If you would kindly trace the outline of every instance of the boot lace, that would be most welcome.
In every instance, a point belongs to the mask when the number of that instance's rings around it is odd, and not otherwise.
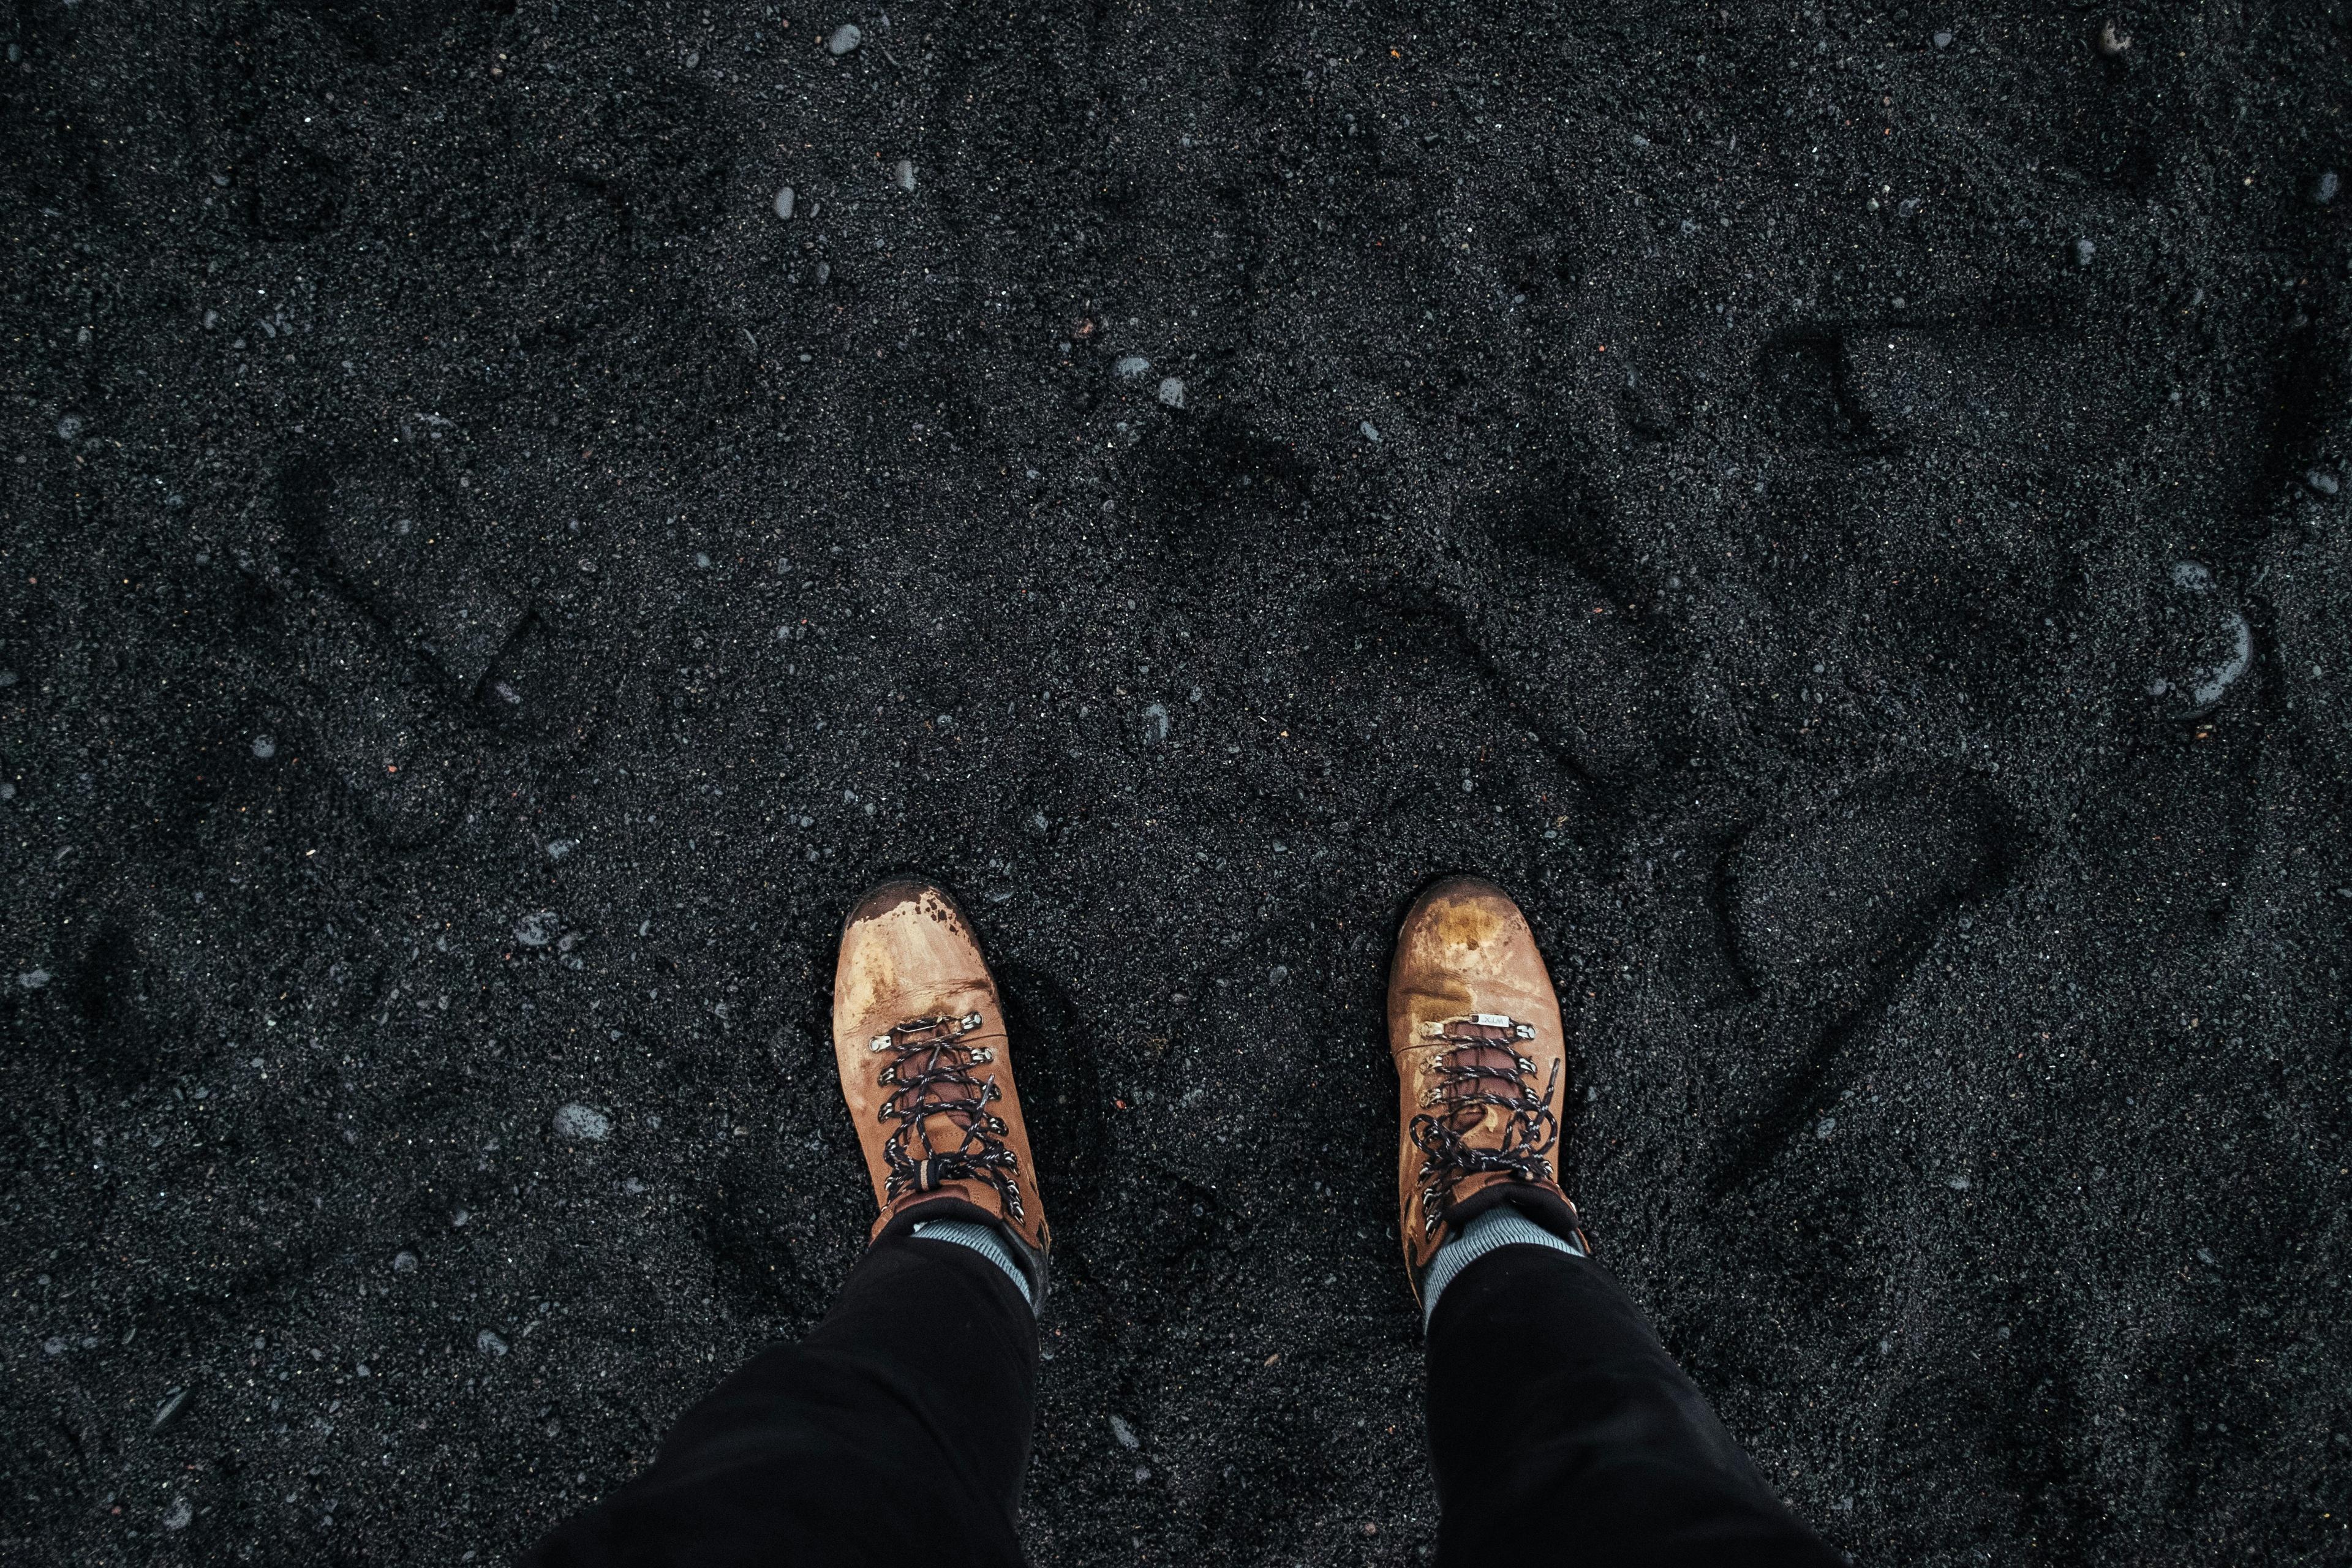
[[[1465,1176],[1504,1171],[1522,1181],[1545,1184],[1554,1178],[1549,1157],[1558,1142],[1559,1121],[1550,1108],[1562,1064],[1555,1058],[1549,1081],[1539,1095],[1533,1081],[1535,1064],[1517,1049],[1517,1042],[1534,1037],[1535,1027],[1503,1016],[1481,1014],[1448,1019],[1427,1026],[1429,1035],[1446,1043],[1425,1069],[1432,1081],[1421,1102],[1425,1109],[1410,1122],[1410,1137],[1424,1156],[1419,1174],[1426,1233],[1434,1234],[1444,1220],[1455,1187]],[[1466,1135],[1480,1127],[1490,1106],[1505,1112],[1502,1138],[1491,1146],[1473,1145]]]
[[[1023,1219],[1017,1156],[1003,1142],[1007,1123],[986,1109],[1002,1095],[992,1077],[976,1077],[971,1069],[994,1061],[992,1048],[961,1044],[961,1037],[981,1027],[982,1016],[976,1010],[957,1017],[931,1016],[900,1024],[869,1040],[869,1051],[888,1057],[877,1080],[893,1090],[877,1110],[877,1121],[898,1123],[883,1146],[887,1166],[886,1203],[908,1193],[929,1193],[950,1180],[984,1181],[999,1194],[1012,1220]],[[961,1134],[953,1147],[940,1147],[932,1127],[941,1117]]]

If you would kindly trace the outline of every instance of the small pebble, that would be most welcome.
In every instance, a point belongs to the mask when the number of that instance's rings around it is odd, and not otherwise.
[[[184,1529],[193,1521],[193,1510],[191,1505],[184,1497],[175,1497],[172,1504],[162,1519],[163,1528],[168,1531],[175,1531]]]
[[[1365,439],[1374,444],[1380,444],[1382,438],[1381,433],[1370,420],[1360,422],[1359,428]]]
[[[1129,381],[1140,380],[1152,367],[1149,359],[1139,355],[1126,355],[1114,362],[1113,372],[1119,379]]]
[[[1948,48],[1953,41],[1953,35],[1948,31],[1938,31],[1933,35],[1933,44],[1938,49]]]
[[[1131,1451],[1139,1449],[1139,1439],[1129,1423],[1119,1415],[1114,1414],[1108,1416],[1108,1425],[1114,1437],[1122,1447]]]
[[[2324,495],[2334,496],[2339,492],[2340,485],[2336,477],[2322,469],[2314,468],[2307,471],[2305,477],[2305,482],[2313,490]]]
[[[496,1357],[503,1357],[509,1352],[508,1342],[489,1329],[483,1329],[478,1334],[476,1344],[478,1351],[485,1354]]]
[[[609,1136],[613,1125],[608,1115],[593,1108],[576,1101],[561,1106],[554,1113],[551,1123],[554,1131],[560,1138],[580,1142],[601,1142]]]
[[[1823,1118],[1818,1123],[1816,1129],[1817,1137],[1826,1139],[1832,1135],[1837,1124],[1835,1118]]]
[[[2097,40],[2098,52],[2110,58],[2119,58],[2131,47],[2132,39],[2129,34],[2120,30],[2115,21],[2110,19],[2103,23]]]
[[[776,216],[781,220],[790,221],[793,216],[796,204],[796,195],[793,187],[787,185],[779,188],[774,198],[773,208]]]
[[[912,193],[918,185],[915,168],[910,160],[901,159],[895,164],[894,180],[898,188],[905,192]]]
[[[2340,190],[2340,178],[2336,170],[2329,169],[2322,172],[2316,178],[2312,188],[2312,198],[2316,204],[2325,205],[2332,203]]]
[[[274,757],[278,748],[274,736],[268,733],[255,735],[250,743],[253,757],[266,761]]]
[[[560,861],[578,847],[578,839],[553,839],[544,846],[544,851],[550,859]]]
[[[830,54],[836,57],[845,56],[859,47],[863,40],[862,30],[854,24],[844,23],[828,37],[825,46]]]
[[[159,1430],[174,1418],[184,1406],[187,1397],[186,1387],[174,1387],[168,1392],[155,1412],[151,1423],[151,1430]]]
[[[400,1274],[412,1274],[418,1270],[420,1264],[416,1255],[409,1251],[404,1250],[397,1253],[392,1262],[394,1272]]]
[[[1290,973],[1286,965],[1274,965],[1268,972],[1269,984],[1280,984],[1287,981]]]
[[[1139,716],[1142,737],[1150,743],[1161,743],[1166,742],[1171,732],[1171,716],[1164,703],[1154,702],[1143,708]]]
[[[1164,405],[1180,409],[1185,406],[1185,384],[1181,379],[1171,376],[1162,379],[1158,389],[1158,400]]]
[[[43,1349],[45,1355],[55,1356],[65,1353],[69,1347],[67,1340],[60,1336],[54,1336],[43,1341]]]
[[[2078,237],[2074,243],[2074,254],[2078,266],[2088,267],[2096,252],[2096,247],[2094,242],[2086,237]]]
[[[552,941],[561,919],[555,910],[543,910],[528,913],[518,921],[513,930],[514,938],[525,946],[534,948],[546,946]]]
[[[86,421],[80,415],[69,413],[59,419],[55,428],[58,438],[69,442],[77,438],[86,427]]]
[[[40,967],[18,973],[17,980],[21,987],[27,990],[37,990],[48,984],[52,978],[51,973]]]

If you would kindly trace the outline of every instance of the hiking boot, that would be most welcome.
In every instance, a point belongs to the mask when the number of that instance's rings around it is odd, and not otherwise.
[[[925,1219],[984,1218],[1002,1226],[1027,1254],[1020,1260],[1040,1294],[1050,1240],[1007,1048],[1005,1021],[996,988],[966,919],[941,889],[918,879],[886,880],[856,906],[844,926],[834,992],[834,1035],[839,1075],[881,1211],[871,1232],[876,1237],[908,1210],[926,1206]]]
[[[1590,1251],[1576,1212],[1559,1184],[1557,1164],[1566,1083],[1564,1028],[1557,997],[1532,931],[1516,904],[1499,887],[1480,878],[1463,876],[1442,879],[1423,892],[1402,921],[1392,963],[1388,1000],[1390,1045],[1400,1079],[1400,1234],[1415,1297],[1437,1249],[1475,1215],[1502,1203],[1519,1208],[1534,1222]]]

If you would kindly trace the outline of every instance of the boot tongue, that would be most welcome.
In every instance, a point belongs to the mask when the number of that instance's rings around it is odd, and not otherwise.
[[[1514,1092],[1517,1084],[1518,1054],[1507,1045],[1496,1043],[1460,1047],[1450,1058],[1455,1066],[1500,1076],[1449,1079],[1442,1093],[1447,1100],[1465,1100],[1475,1092],[1500,1094]],[[1500,1144],[1507,1121],[1507,1114],[1502,1108],[1486,1104],[1463,1103],[1447,1112],[1452,1126],[1465,1138],[1485,1146]]]
[[[975,1082],[933,1081],[926,1086],[921,1096],[925,1112],[917,1125],[940,1149],[955,1148],[984,1103],[984,1090]],[[899,1070],[902,1080],[961,1069],[968,1072],[971,1065],[966,1053],[950,1038],[937,1040],[910,1053]],[[910,1087],[899,1092],[912,1096]]]
[[[1512,1123],[1527,1090],[1518,1045],[1529,1029],[1507,1016],[1481,1013],[1432,1026],[1432,1031],[1446,1043],[1438,1096],[1449,1107],[1442,1112],[1448,1126],[1466,1145],[1485,1150],[1500,1149],[1507,1142]],[[1507,1099],[1511,1104],[1477,1103],[1480,1097]]]

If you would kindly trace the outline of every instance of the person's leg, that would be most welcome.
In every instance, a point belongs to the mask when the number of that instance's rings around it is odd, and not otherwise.
[[[1586,1561],[1616,1564],[1832,1564],[1842,1561],[1782,1505],[1613,1279],[1591,1258],[1549,1246],[1506,1243],[1473,1259],[1443,1286],[1430,1312],[1427,1341],[1428,1430],[1441,1507],[1438,1568],[1498,1562]],[[1517,1210],[1496,1209],[1465,1227],[1474,1243],[1484,1226],[1518,1220]]]
[[[1458,1568],[1487,1561],[1677,1564],[1832,1564],[1840,1559],[1782,1507],[1615,1283],[1596,1264],[1554,1167],[1568,1087],[1563,1020],[1541,955],[1524,917],[1502,889],[1476,878],[1453,878],[1429,888],[1404,919],[1392,963],[1389,1002],[1391,1047],[1400,1076],[1400,1230],[1410,1279],[1427,1313],[1429,1429],[1441,1502],[1439,1563]]]
[[[1021,1563],[1015,1512],[1030,1446],[1038,1349],[1034,1312],[1008,1271],[973,1247],[909,1234],[911,1216],[868,1249],[824,1320],[800,1342],[766,1350],[678,1420],[646,1473],[546,1538],[529,1560],[530,1568],[601,1568],[609,1565],[835,1565],[949,1561],[1009,1568]]]
[[[1008,1568],[1021,1562],[1014,1514],[1030,1447],[1038,1356],[1034,1306],[1044,1292],[1049,1238],[1012,1068],[1001,1002],[969,926],[940,889],[899,879],[869,893],[845,923],[833,997],[836,1068],[880,1209],[872,1243],[825,1319],[801,1343],[767,1350],[679,1420],[646,1473],[547,1537],[527,1560],[531,1568],[783,1564],[810,1568],[937,1563]]]

